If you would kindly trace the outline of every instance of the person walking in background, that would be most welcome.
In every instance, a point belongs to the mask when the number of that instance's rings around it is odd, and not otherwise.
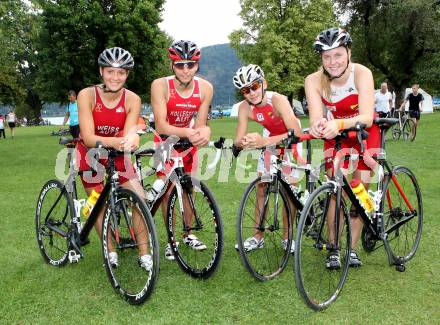
[[[3,136],[4,140],[6,138],[5,135],[5,120],[3,115],[0,115],[0,139],[2,134]]]
[[[418,92],[419,88],[419,84],[413,84],[412,87],[412,92],[409,94],[407,96],[403,103],[401,105],[399,109],[402,110],[404,109],[406,103],[409,101],[409,113],[410,117],[411,119],[412,117],[417,129],[420,118],[421,112],[423,108],[423,104],[424,98],[422,94]]]
[[[7,119],[8,125],[11,131],[11,137],[14,138],[15,133],[15,129],[17,121],[17,118],[15,114],[11,109],[7,116]]]
[[[80,130],[78,115],[78,111],[77,100],[76,92],[74,90],[70,90],[68,93],[68,102],[66,106],[66,112],[63,123],[63,127],[67,122],[68,119],[69,121],[69,131],[73,138],[79,138]]]
[[[396,113],[396,94],[394,89],[395,88],[390,85],[388,86],[388,90],[391,94],[391,108],[390,117],[395,117]]]
[[[387,84],[386,82],[382,82],[380,90],[375,93],[375,110],[381,118],[386,117],[388,116],[391,110],[392,104],[392,96],[390,92],[388,90]]]

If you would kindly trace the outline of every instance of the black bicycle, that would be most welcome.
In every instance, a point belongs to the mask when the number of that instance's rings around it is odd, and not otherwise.
[[[151,214],[154,215],[162,202],[162,197],[167,190],[172,187],[166,210],[166,226],[168,241],[175,259],[183,271],[195,278],[207,279],[214,274],[220,262],[223,250],[223,225],[220,211],[214,196],[205,183],[186,173],[183,167],[183,156],[181,152],[189,151],[193,147],[188,139],[179,139],[172,137],[160,136],[167,139],[161,142],[156,150],[151,148],[140,150],[135,153],[137,167],[141,183],[147,194],[151,189],[151,185],[145,182],[145,178],[156,174],[158,166],[162,166],[171,161],[171,166],[166,175],[165,184],[161,191],[157,192],[152,200],[148,204]],[[151,169],[142,169],[142,157],[148,157],[156,161]],[[185,238],[192,235],[203,245],[194,248],[186,243]]]
[[[243,194],[238,212],[236,229],[237,237],[237,247],[243,264],[248,272],[258,280],[263,281],[273,279],[283,271],[287,264],[289,257],[295,251],[293,235],[298,219],[299,213],[303,210],[303,205],[308,196],[321,181],[322,164],[311,167],[312,151],[310,141],[307,141],[307,154],[306,161],[302,164],[293,163],[299,158],[298,153],[294,151],[293,157],[286,159],[288,149],[291,149],[290,136],[283,143],[273,148],[261,152],[268,164],[267,173],[260,176],[250,183]],[[301,190],[298,184],[293,183],[288,179],[293,171],[304,173],[306,182],[305,189]],[[308,225],[313,228],[313,224]]]
[[[421,192],[415,176],[407,167],[401,166],[391,167],[387,160],[384,149],[386,130],[399,121],[389,117],[374,120],[381,130],[381,152],[374,157],[363,151],[368,133],[364,131],[365,125],[357,124],[355,128],[343,132],[336,139],[337,160],[342,161],[350,158],[341,153],[341,141],[345,138],[357,138],[362,147],[359,158],[376,164],[376,171],[378,180],[376,191],[369,191],[375,207],[370,212],[360,203],[340,168],[336,168],[335,177],[317,188],[309,197],[302,211],[297,231],[295,259],[295,273],[297,289],[308,306],[315,310],[322,310],[336,300],[342,289],[348,274],[351,236],[349,203],[363,221],[364,225],[361,237],[363,247],[368,253],[384,245],[390,265],[395,265],[398,271],[404,271],[406,262],[413,258],[419,245],[422,231],[423,211]],[[339,253],[340,265],[328,264],[329,253]],[[315,231],[310,232],[310,220],[316,224]],[[383,245],[376,245],[380,240]]]
[[[416,136],[416,126],[414,121],[409,116],[409,112],[403,112],[399,109],[395,114],[397,113],[398,122],[392,128],[390,132],[388,132],[388,138],[392,137],[393,140],[398,140],[402,137],[406,141],[414,141]]]
[[[88,236],[95,223],[100,212],[104,209],[104,219],[102,227],[102,248],[104,260],[104,265],[112,287],[125,299],[131,304],[142,304],[151,294],[156,284],[159,268],[159,250],[154,221],[143,199],[134,192],[119,186],[118,179],[118,173],[115,168],[114,159],[122,153],[112,150],[99,149],[100,155],[108,155],[107,174],[106,184],[89,217],[82,223],[81,209],[85,203],[85,199],[78,199],[75,176],[82,173],[75,170],[74,160],[72,156],[77,140],[62,138],[59,143],[68,149],[67,158],[69,166],[69,174],[67,180],[63,183],[56,179],[49,180],[43,187],[38,198],[35,217],[37,242],[41,253],[46,262],[55,266],[64,266],[67,262],[75,263],[84,257],[83,246],[89,242]],[[109,256],[117,253],[117,262]]]

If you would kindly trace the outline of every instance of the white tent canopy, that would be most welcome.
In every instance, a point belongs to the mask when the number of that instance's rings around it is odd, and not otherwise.
[[[433,113],[433,105],[432,96],[427,93],[427,92],[420,88],[419,88],[418,92],[422,94],[424,98],[424,100],[422,106],[422,113]],[[410,88],[406,88],[405,93],[405,98],[406,98],[408,94],[412,92],[412,89]],[[408,110],[409,106],[409,102],[407,102],[405,106],[405,110]]]
[[[240,102],[239,103],[235,103],[232,107],[230,117],[238,117],[238,109]]]

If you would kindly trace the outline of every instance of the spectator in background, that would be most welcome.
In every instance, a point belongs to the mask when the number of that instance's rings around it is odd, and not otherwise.
[[[390,92],[388,91],[387,82],[382,82],[380,90],[375,93],[375,110],[378,114],[379,117],[387,117],[391,110],[392,106],[392,96]]]
[[[421,112],[423,108],[423,104],[424,98],[422,94],[418,92],[419,88],[419,84],[413,84],[412,87],[412,92],[408,94],[408,95],[400,107],[400,110],[403,110],[407,101],[409,101],[409,114],[410,116],[414,121],[417,128],[420,118]]]
[[[14,138],[15,133],[15,129],[17,122],[17,118],[15,114],[11,109],[10,112],[8,114],[6,120],[7,118],[8,125],[11,131],[11,137]]]
[[[153,112],[152,111],[149,115],[149,119],[148,117],[149,122],[149,126],[151,130],[155,130],[155,120]]]
[[[391,94],[392,101],[391,102],[391,110],[390,115],[391,117],[395,117],[396,115],[396,94],[393,87],[389,85],[388,90]]]
[[[69,121],[69,130],[73,138],[79,138],[80,130],[78,115],[78,111],[77,100],[76,92],[72,90],[71,89],[68,93],[68,102],[66,106],[66,112],[64,120],[62,125],[64,126],[67,122],[68,119]]]
[[[5,120],[3,115],[0,115],[0,139],[2,134],[3,134],[4,139],[6,138],[5,135]]]

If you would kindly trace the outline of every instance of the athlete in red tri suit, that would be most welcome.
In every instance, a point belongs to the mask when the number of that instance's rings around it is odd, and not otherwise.
[[[89,148],[95,148],[98,141],[105,147],[118,150],[133,151],[139,147],[139,137],[136,132],[138,118],[140,114],[141,101],[139,96],[124,87],[130,70],[134,67],[134,60],[129,52],[119,47],[113,47],[103,51],[98,58],[99,71],[102,78],[102,84],[86,88],[80,91],[78,95],[78,108],[80,127],[80,137],[81,141],[77,146],[78,165],[80,171],[86,171],[92,168],[90,159],[87,155]],[[143,198],[144,193],[129,157],[120,156],[115,159],[116,168],[119,172],[121,185],[134,191]],[[88,195],[94,190],[100,192],[103,187],[103,173],[96,175],[82,175],[81,179]],[[145,244],[139,246],[139,265],[150,271],[153,264],[151,256],[146,254],[147,248]],[[136,228],[144,224],[136,221],[137,215],[133,215],[135,232],[138,236],[139,242],[147,243],[146,231]],[[110,262],[114,267],[118,267],[118,256],[111,242],[108,242]],[[102,209],[95,223],[95,228],[101,237],[103,215],[104,211]],[[105,160],[99,162],[105,164]]]
[[[257,65],[251,64],[238,69],[233,78],[234,86],[239,90],[245,99],[239,104],[238,113],[238,123],[236,131],[235,145],[242,148],[261,148],[271,145],[275,145],[287,136],[287,132],[289,128],[294,129],[296,135],[298,136],[302,134],[299,120],[294,115],[293,110],[285,96],[275,92],[267,91],[267,83],[265,79],[263,70]],[[264,247],[264,233],[256,230],[254,236],[246,239],[243,244],[246,251],[250,251]],[[247,133],[248,120],[253,120],[262,125],[269,132],[268,136],[262,136],[258,133]],[[264,162],[270,159],[270,154],[268,151],[268,155],[262,155],[259,160],[257,171],[261,175],[268,169],[268,165]],[[257,188],[257,200],[258,204],[262,203],[264,198],[264,184],[259,184]],[[287,227],[285,227],[284,239],[279,243],[287,250]],[[283,209],[283,218],[287,217]],[[295,175],[289,175],[293,177],[288,181],[292,181]],[[292,245],[291,249],[293,252],[294,248]]]
[[[373,125],[375,96],[374,95],[374,84],[371,71],[365,66],[351,62],[351,49],[352,40],[348,32],[338,27],[322,31],[317,37],[314,44],[315,51],[321,55],[322,66],[318,71],[307,76],[305,80],[305,90],[309,106],[310,124],[310,131],[313,136],[332,140],[341,130],[354,127],[357,122],[366,123],[369,134],[367,142],[367,149],[380,148],[380,132],[377,125]],[[351,246],[354,250],[359,239],[363,224],[361,219],[354,213],[351,218],[352,232]],[[362,180],[369,180],[370,171],[363,161],[359,161],[357,170],[353,174],[353,178],[360,179],[362,173]],[[339,251],[331,251],[325,264],[328,268],[340,268],[340,262]],[[350,266],[357,267],[361,266],[361,262],[357,253],[352,250],[350,257]],[[344,140],[342,148],[355,148],[359,153],[359,145],[357,141]],[[334,156],[334,141],[326,141],[323,148],[331,150],[330,156]],[[330,223],[334,218],[335,202],[333,198],[328,219]],[[324,118],[323,103],[327,110],[327,116]],[[333,172],[330,164],[326,164],[329,173]],[[328,150],[325,157],[329,156]]]
[[[213,95],[213,87],[208,81],[194,76],[198,70],[201,53],[196,44],[191,41],[181,40],[175,42],[168,48],[168,55],[171,60],[171,65],[174,75],[154,80],[151,86],[151,103],[154,115],[156,127],[156,133],[155,142],[160,141],[156,134],[174,135],[183,138],[187,138],[194,146],[190,153],[183,157],[185,171],[189,173],[197,166],[196,147],[205,145],[209,142],[211,131],[207,124],[208,111]],[[183,242],[198,251],[207,247],[194,236],[190,234],[183,238]],[[162,198],[162,211],[166,223],[166,205],[172,188],[171,186]],[[169,244],[165,248],[165,259],[175,260]],[[164,170],[158,173],[159,177],[164,178],[170,168],[169,164]],[[190,123],[197,112],[197,116],[193,127]]]

